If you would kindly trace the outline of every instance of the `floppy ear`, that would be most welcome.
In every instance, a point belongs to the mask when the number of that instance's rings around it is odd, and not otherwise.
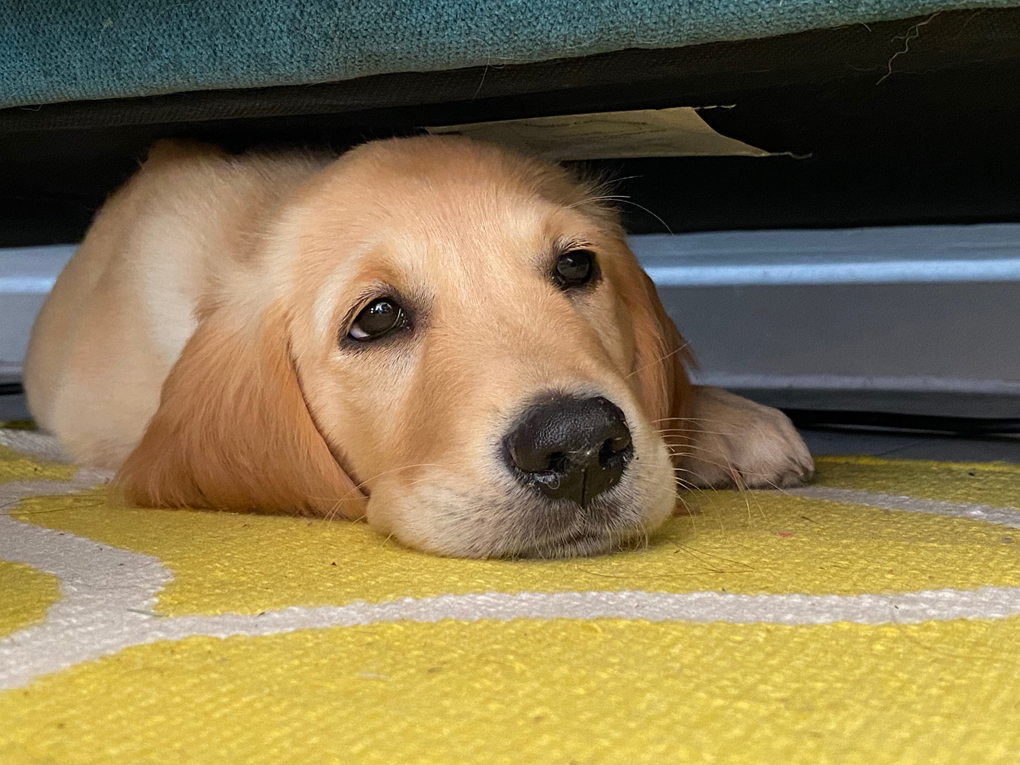
[[[362,517],[365,497],[344,472],[315,425],[304,400],[289,351],[281,317],[267,315],[264,325],[256,330],[218,308],[202,320],[163,385],[160,404],[141,441],[122,466],[114,481],[126,500],[137,505],[172,507],[202,507],[222,510],[275,512],[301,515]]]
[[[690,440],[690,423],[689,419],[693,390],[688,378],[685,366],[695,363],[688,347],[661,304],[654,282],[641,270],[635,286],[637,293],[631,303],[636,346],[634,367],[646,413],[655,429],[661,431],[674,456],[674,462],[678,464]]]

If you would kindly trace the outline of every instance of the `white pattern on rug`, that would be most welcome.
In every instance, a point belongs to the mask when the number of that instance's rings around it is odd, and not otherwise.
[[[884,510],[898,510],[980,521],[1012,528],[1020,528],[1020,512],[1014,509],[978,504],[958,503],[939,500],[921,499],[848,489],[807,486],[785,491],[788,495],[824,501],[863,505]]]

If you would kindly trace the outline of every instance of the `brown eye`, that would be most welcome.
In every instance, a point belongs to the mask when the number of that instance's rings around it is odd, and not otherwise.
[[[557,285],[562,289],[567,289],[584,285],[590,282],[596,274],[595,255],[587,250],[574,250],[563,254],[558,257],[555,264],[553,278]]]
[[[358,314],[350,328],[348,335],[350,339],[361,342],[376,340],[409,326],[409,322],[405,312],[399,304],[390,298],[380,298],[371,302]]]

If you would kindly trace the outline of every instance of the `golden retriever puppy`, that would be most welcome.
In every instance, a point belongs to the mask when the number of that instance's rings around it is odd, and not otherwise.
[[[599,553],[651,531],[673,512],[679,485],[771,487],[794,485],[811,474],[813,461],[783,414],[720,391],[689,386],[684,367],[688,351],[628,247],[620,223],[593,190],[560,167],[493,146],[446,136],[370,142],[338,157],[291,153],[231,156],[211,148],[171,142],[158,144],[135,177],[109,199],[56,284],[34,327],[24,373],[29,405],[40,426],[56,434],[76,461],[119,471],[114,483],[132,504],[356,518],[414,548],[451,556],[563,556]]]

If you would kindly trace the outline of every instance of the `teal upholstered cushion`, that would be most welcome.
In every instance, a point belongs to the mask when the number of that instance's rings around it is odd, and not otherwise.
[[[337,81],[378,73],[439,70],[489,64],[517,63],[586,55],[634,47],[665,48],[713,41],[745,39],[840,25],[910,17],[954,8],[1020,6],[1020,0],[727,0],[373,0],[48,0],[0,0],[0,107],[211,89],[238,88]]]

